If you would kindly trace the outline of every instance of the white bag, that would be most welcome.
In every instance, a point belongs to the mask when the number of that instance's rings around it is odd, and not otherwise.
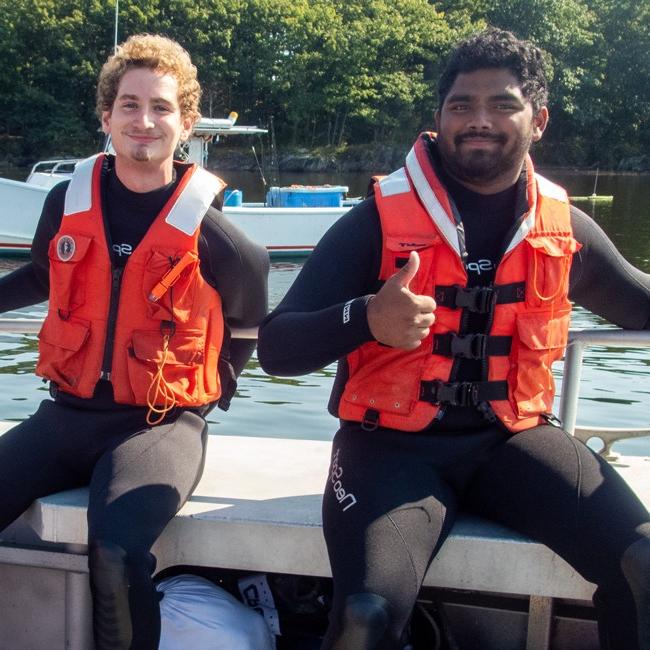
[[[243,604],[229,593],[206,579],[188,574],[171,577],[160,582],[155,588],[164,595],[160,603],[161,619],[161,635],[159,650],[273,650],[274,640],[262,616]]]

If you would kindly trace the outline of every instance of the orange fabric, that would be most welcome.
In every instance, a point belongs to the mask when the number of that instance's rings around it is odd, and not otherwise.
[[[529,211],[520,241],[507,252],[497,268],[495,285],[526,281],[525,301],[496,305],[490,335],[513,337],[510,356],[488,356],[488,376],[483,380],[508,382],[508,399],[489,402],[495,414],[510,431],[518,431],[538,425],[541,413],[551,412],[554,392],[551,364],[562,356],[567,340],[571,307],[568,297],[568,278],[572,255],[581,245],[573,239],[566,192],[533,173],[532,162],[528,158]],[[448,195],[436,176],[425,147],[426,134],[416,142],[405,167],[376,185],[375,196],[381,221],[383,245],[380,279],[385,280],[397,270],[396,259],[407,259],[411,250],[417,250],[421,261],[418,273],[410,284],[412,292],[435,297],[436,286],[467,286],[467,276],[455,245],[455,223]],[[339,404],[339,418],[362,422],[367,409],[379,411],[379,425],[414,432],[428,427],[441,407],[419,400],[420,381],[449,381],[454,358],[432,354],[434,335],[459,331],[462,310],[438,305],[435,323],[429,336],[413,351],[398,350],[370,341],[348,355],[349,377]]]
[[[102,372],[109,371],[117,403],[148,405],[147,395],[156,378],[161,386],[148,401],[154,404],[168,404],[170,395],[179,406],[195,406],[218,400],[221,391],[217,367],[224,331],[220,296],[200,274],[197,244],[202,214],[197,216],[195,230],[190,234],[165,221],[172,209],[198,210],[186,202],[187,188],[197,166],[187,170],[175,191],[127,262],[122,274],[116,320],[114,324],[112,357],[105,363],[104,358],[111,325],[108,321],[113,276],[101,209],[100,178],[103,156],[98,156],[92,170],[91,204],[89,209],[64,215],[60,229],[50,243],[50,296],[48,313],[40,334],[37,374],[56,383],[64,391],[83,398],[91,397]],[[185,267],[173,280],[172,286],[160,295],[157,285],[182,258]],[[157,301],[149,299],[153,291]]]

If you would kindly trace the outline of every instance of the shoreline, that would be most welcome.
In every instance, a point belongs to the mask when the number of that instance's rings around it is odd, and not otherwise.
[[[279,172],[304,173],[336,173],[349,172],[388,173],[402,166],[410,145],[384,145],[368,144],[342,147],[319,147],[310,149],[302,147],[281,147],[277,159]],[[250,147],[227,147],[220,145],[211,148],[208,169],[216,169],[228,171],[258,171],[258,166]],[[614,168],[598,168],[599,175],[628,175],[632,176],[650,174],[650,155],[642,155],[621,160]],[[0,159],[0,176],[24,180],[36,160],[29,161],[8,156]],[[533,150],[533,157],[537,159],[537,168],[574,174],[596,173],[596,165],[574,165],[558,164],[545,160],[544,152],[538,152],[536,157]],[[263,155],[257,154],[266,173],[271,168],[270,157],[264,148]],[[49,159],[59,157],[53,154]]]

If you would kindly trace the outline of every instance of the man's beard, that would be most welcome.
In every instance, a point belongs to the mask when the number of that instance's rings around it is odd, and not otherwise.
[[[132,156],[133,160],[140,162],[147,162],[151,160],[151,152],[148,146],[144,145],[137,145],[132,151]]]
[[[450,150],[443,137],[438,139],[438,150],[445,169],[450,175],[460,181],[470,182],[477,185],[491,182],[506,174],[510,174],[516,169],[518,171],[531,145],[531,134],[518,138],[506,152],[503,148],[507,141],[506,137],[498,134],[491,134],[481,135],[481,139],[486,139],[498,143],[499,147],[492,151],[484,150],[477,150],[461,151],[462,142],[479,136],[467,133],[459,135],[454,138],[454,149]]]

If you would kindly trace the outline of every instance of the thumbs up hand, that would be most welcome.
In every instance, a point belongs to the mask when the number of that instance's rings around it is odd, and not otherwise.
[[[409,350],[417,348],[429,333],[429,328],[434,324],[436,304],[432,296],[418,295],[410,291],[409,284],[419,269],[420,259],[417,251],[412,251],[407,263],[385,282],[383,286],[367,305],[367,318],[370,330],[376,340],[389,346]]]

